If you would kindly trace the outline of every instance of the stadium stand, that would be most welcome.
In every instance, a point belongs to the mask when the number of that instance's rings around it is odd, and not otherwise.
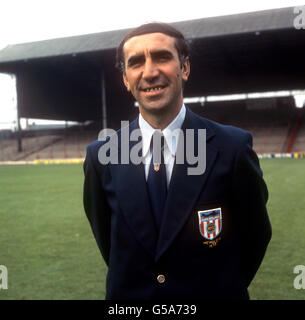
[[[128,30],[124,29],[21,44],[10,45],[0,51],[0,72],[17,75],[17,93],[18,111],[19,117],[83,122],[98,119],[106,120],[108,127],[118,129],[121,120],[131,120],[137,112],[131,95],[127,93],[121,80],[121,73],[114,68],[116,47]],[[192,72],[184,91],[186,97],[221,95],[289,90],[304,90],[305,58],[305,33],[296,28],[294,7],[269,10],[178,22],[173,25],[179,28],[191,42],[192,50],[191,62]],[[234,101],[209,102],[204,105],[190,103],[189,107],[201,115],[224,124],[233,125],[244,128],[253,134],[254,149],[259,153],[305,152],[305,121],[292,96],[283,98],[253,99]],[[96,123],[96,131],[90,126],[79,126],[68,130],[30,133],[22,131],[23,151],[17,152],[17,137],[0,137],[0,161],[11,160],[63,159],[84,157],[86,145],[97,138],[100,126]]]

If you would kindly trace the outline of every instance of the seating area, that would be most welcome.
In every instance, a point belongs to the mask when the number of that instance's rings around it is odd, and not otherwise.
[[[97,139],[98,135],[98,131],[95,124],[88,127],[78,126],[72,128],[51,130],[31,131],[33,132],[25,131],[23,132],[22,143],[22,152],[18,152],[18,148],[17,137],[13,138],[0,140],[0,161],[11,161],[22,160],[29,161],[41,159],[57,159],[80,158],[85,158],[86,146],[93,141]]]
[[[249,103],[242,102],[226,102],[216,103],[200,107],[194,108],[194,111],[209,119],[219,122],[223,124],[236,126],[244,129],[250,132],[253,137],[253,148],[258,153],[286,153],[288,142],[295,125],[299,119],[300,111],[294,107],[294,102],[288,99],[280,99],[276,100],[266,99]],[[296,138],[293,143],[293,151],[297,152],[301,152],[305,151],[305,122],[303,116]]]
[[[43,149],[49,146],[54,144],[62,138],[58,136],[49,135],[47,136],[24,137],[22,140],[22,152],[18,152],[18,146],[17,139],[10,139],[0,140],[0,161],[11,161],[24,160],[33,155],[39,153]]]
[[[258,153],[278,153],[285,152],[285,143],[287,139],[289,129],[289,125],[278,125],[274,124],[267,127],[255,127],[244,128],[252,133],[253,139],[253,146],[254,150]]]
[[[69,136],[64,135],[59,139],[52,144],[26,157],[26,160],[49,159],[56,159],[79,158],[84,158],[86,151],[86,146],[91,142],[97,138],[92,135],[90,136],[73,133],[74,134],[68,135]]]
[[[305,152],[305,123],[304,120],[297,134],[293,145],[292,148],[291,152]]]

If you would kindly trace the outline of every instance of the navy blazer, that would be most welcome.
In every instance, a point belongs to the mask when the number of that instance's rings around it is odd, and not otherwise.
[[[252,149],[252,138],[250,133],[235,127],[222,125],[198,116],[188,109],[181,129],[206,129],[206,169],[203,175],[187,175],[188,164],[174,164],[165,207],[163,225],[157,233],[150,207],[143,164],[101,164],[98,159],[99,149],[104,142],[96,141],[88,146],[84,167],[85,178],[84,185],[84,207],[99,249],[108,267],[106,286],[106,299],[126,300],[135,299],[139,300],[172,299],[194,300],[211,299],[249,299],[247,288],[260,265],[271,237],[271,227],[266,208],[268,193],[262,174],[257,156]],[[221,207],[221,230],[214,241],[208,241],[201,232],[198,212]],[[138,127],[138,118],[128,128],[129,133]],[[163,281],[157,281],[158,275],[163,275]],[[122,132],[118,131],[119,138]],[[130,144],[131,149],[135,142]]]

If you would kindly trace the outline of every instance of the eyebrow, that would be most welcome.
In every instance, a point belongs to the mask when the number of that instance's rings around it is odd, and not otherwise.
[[[164,57],[169,58],[167,59],[173,58],[173,55],[171,51],[165,50],[153,50],[155,51],[151,51],[150,54],[151,55],[153,60]],[[138,54],[136,54],[128,58],[127,63],[128,66],[132,66],[134,64],[145,60],[145,55],[142,53]]]

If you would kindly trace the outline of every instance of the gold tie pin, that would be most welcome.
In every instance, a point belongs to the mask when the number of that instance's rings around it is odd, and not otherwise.
[[[160,167],[160,164],[154,164],[154,171],[157,171],[155,172],[159,171]]]

